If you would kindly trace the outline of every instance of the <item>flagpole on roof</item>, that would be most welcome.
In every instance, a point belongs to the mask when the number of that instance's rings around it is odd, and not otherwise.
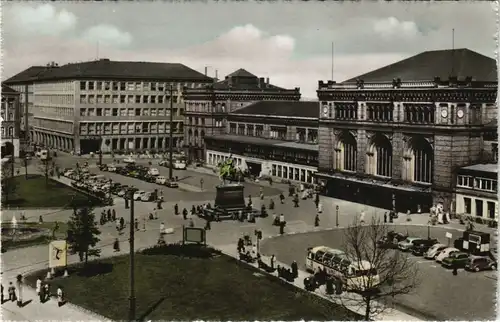
[[[332,40],[331,47],[331,79],[333,82],[334,78],[334,43]]]
[[[451,68],[452,66],[451,75],[454,76],[454,66],[455,60],[454,62],[455,46],[454,38],[455,36],[455,30],[453,27],[452,32],[452,61]]]

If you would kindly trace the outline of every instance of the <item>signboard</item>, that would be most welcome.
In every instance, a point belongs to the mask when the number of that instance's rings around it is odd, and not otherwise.
[[[448,232],[446,232],[445,235],[446,238],[451,239],[452,238],[452,234]]]
[[[206,244],[206,231],[202,228],[188,227],[184,227],[183,230],[183,243],[191,243]]]
[[[67,264],[67,242],[64,240],[56,240],[58,241],[54,241],[49,244],[49,268],[53,268],[57,267],[66,266]]]

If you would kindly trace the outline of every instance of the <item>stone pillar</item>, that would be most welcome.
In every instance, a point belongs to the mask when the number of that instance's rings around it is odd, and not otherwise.
[[[357,166],[356,171],[359,172],[363,173],[365,172],[365,168],[366,154],[367,144],[366,131],[363,129],[358,129],[357,132]]]

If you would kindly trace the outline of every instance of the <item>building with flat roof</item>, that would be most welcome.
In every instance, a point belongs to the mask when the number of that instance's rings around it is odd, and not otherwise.
[[[267,176],[278,180],[287,180],[308,183],[313,183],[318,164],[318,102],[278,101],[260,101],[235,110],[226,115],[227,122],[223,133],[205,136],[206,152],[206,165],[214,167],[231,156],[236,162],[237,167],[255,177]]]
[[[94,61],[68,64],[60,66],[54,63],[44,67],[34,66],[6,80],[4,83],[15,88],[32,87],[27,98],[33,101],[32,111],[33,119],[32,142],[41,146],[84,154],[97,151],[108,152],[152,150],[167,150],[169,145],[169,132],[173,131],[173,147],[180,147],[183,135],[183,113],[182,88],[196,88],[213,83],[212,79],[182,64],[171,63],[113,61],[105,58]],[[169,118],[171,97],[173,101],[173,123],[171,128]]]
[[[473,219],[478,222],[498,225],[498,163],[490,163],[488,164],[478,164],[461,167],[457,172],[455,191],[456,213],[460,215],[464,215]]]
[[[224,80],[220,81],[215,80],[214,84],[200,88],[186,88],[183,93],[183,97],[185,104],[184,148],[189,160],[203,160],[206,152],[204,142],[204,138],[207,134],[212,136],[224,133],[227,126],[225,119],[228,113],[258,101],[299,101],[301,96],[299,88],[291,89],[284,89],[269,83],[269,78],[260,78],[243,69],[240,69],[226,76]]]
[[[467,49],[427,51],[341,83],[320,81],[317,92],[321,107],[319,119],[319,178],[327,195],[372,205],[388,209],[395,208],[399,211],[415,211],[420,207],[425,212],[434,204],[442,205],[445,210],[455,211],[454,206],[455,170],[465,165],[482,161],[484,154],[484,133],[493,130],[492,123],[497,117],[497,69],[495,60]]]
[[[1,156],[3,157],[9,155],[18,158],[22,149],[21,142],[21,115],[22,117],[20,99],[20,93],[7,86],[2,83],[1,90]]]

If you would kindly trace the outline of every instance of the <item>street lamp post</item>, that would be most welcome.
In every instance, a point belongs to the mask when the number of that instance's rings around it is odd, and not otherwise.
[[[170,84],[170,106],[169,127],[169,180],[172,180],[173,176],[173,84]]]
[[[130,287],[129,292],[129,321],[135,321],[136,306],[135,289],[135,277],[134,240],[135,231],[134,220],[134,197],[133,199],[134,190],[129,188],[128,192],[128,196],[130,197],[130,230],[129,242],[130,246],[129,255],[129,266],[130,264],[129,271],[130,275],[129,276]]]
[[[336,209],[336,227],[339,227],[339,207],[337,204]]]

